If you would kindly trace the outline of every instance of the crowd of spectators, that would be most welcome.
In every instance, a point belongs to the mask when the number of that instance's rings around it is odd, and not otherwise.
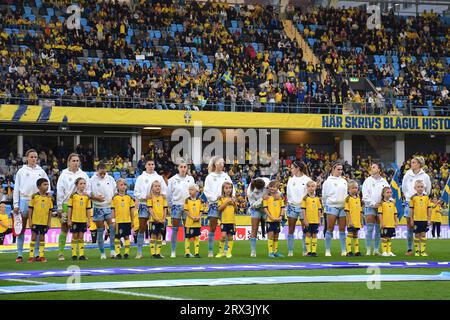
[[[71,1],[44,1],[38,9],[33,1],[24,1],[25,5],[0,6],[3,30],[0,34],[0,74],[2,78],[0,86],[0,100],[12,103],[26,102],[36,104],[43,99],[50,99],[58,105],[71,105],[171,109],[261,111],[288,111],[287,105],[296,105],[290,112],[300,112],[296,104],[318,105],[302,112],[311,112],[332,103],[341,104],[341,91],[332,78],[321,79],[322,66],[308,63],[303,59],[303,52],[296,41],[287,38],[277,11],[270,6],[252,5],[245,6],[205,2],[187,1],[183,6],[176,1],[140,1],[135,5],[116,2],[79,1],[82,8],[81,30],[68,30],[65,8]]]
[[[450,100],[448,88],[450,84],[450,36],[448,20],[432,12],[424,12],[416,17],[397,16],[393,11],[386,15],[382,15],[381,29],[367,30],[368,13],[364,9],[356,8],[341,9],[318,7],[307,11],[297,8],[291,14],[292,19],[317,56],[324,62],[324,68],[337,78],[345,76],[356,77],[368,77],[379,90],[380,94],[384,97],[385,111],[394,107],[407,109],[408,114],[415,114],[413,107],[427,107],[436,110],[436,115],[449,115],[447,110],[450,105]],[[377,95],[372,94],[366,100],[371,107]]]

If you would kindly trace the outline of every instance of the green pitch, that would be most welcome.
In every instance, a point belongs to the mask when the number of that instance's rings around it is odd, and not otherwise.
[[[422,281],[420,282],[382,282],[380,290],[369,290],[365,283],[331,283],[227,286],[213,287],[185,287],[131,289],[100,291],[52,292],[27,294],[0,295],[0,300],[11,299],[109,299],[247,299],[251,300],[262,299],[379,299],[450,299],[449,282]],[[428,240],[427,250],[430,257],[408,257],[404,255],[406,244],[406,240],[393,240],[393,252],[398,255],[394,257],[371,256],[367,257],[341,257],[339,243],[336,239],[332,243],[332,257],[324,257],[324,240],[319,240],[318,257],[303,257],[299,255],[301,251],[301,241],[295,241],[295,257],[267,258],[267,241],[257,241],[257,258],[249,258],[250,246],[249,241],[235,241],[232,258],[207,258],[207,242],[201,242],[201,259],[184,258],[184,244],[179,243],[177,247],[178,258],[170,259],[170,243],[163,247],[162,254],[167,258],[159,260],[150,257],[148,246],[144,247],[144,260],[134,260],[136,248],[132,248],[129,260],[101,260],[98,249],[86,250],[87,261],[70,261],[70,250],[66,250],[66,261],[57,261],[57,251],[46,252],[48,263],[15,263],[15,253],[0,253],[0,272],[13,271],[64,269],[74,264],[82,268],[106,268],[117,267],[160,266],[215,264],[234,264],[290,262],[329,262],[344,261],[367,262],[412,261],[450,261],[450,240]],[[174,273],[135,275],[86,276],[81,278],[81,282],[125,281],[205,278],[212,279],[234,277],[294,276],[345,275],[367,274],[366,269],[353,269],[335,270],[292,270]],[[381,269],[381,274],[437,274],[450,269],[421,269]],[[63,277],[26,279],[25,283],[21,281],[0,281],[0,286],[21,285],[34,285],[28,281],[51,283],[64,283],[68,280]],[[280,252],[287,254],[286,241],[280,241]],[[362,241],[362,253],[365,253],[364,241]],[[219,247],[216,241],[215,253]]]

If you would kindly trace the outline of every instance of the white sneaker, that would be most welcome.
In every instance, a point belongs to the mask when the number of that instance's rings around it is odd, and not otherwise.
[[[327,257],[331,257],[331,254],[329,250],[326,250],[325,255]]]
[[[256,252],[251,252],[250,257],[256,257]]]
[[[172,258],[176,258],[176,253],[175,252],[171,252],[170,258],[171,257]]]
[[[342,251],[341,254],[341,256],[347,256],[347,252],[346,251]]]
[[[288,252],[288,257],[293,257],[293,252],[291,251]]]
[[[213,252],[209,251],[211,252],[208,252],[208,258],[210,258],[214,257],[214,256]]]
[[[163,240],[162,243],[162,245],[166,245],[167,241],[166,243],[166,240]]]
[[[366,254],[366,256],[370,256],[372,253],[370,249],[367,249]]]
[[[143,255],[142,257],[142,254],[137,254],[135,258],[136,259],[142,259]]]
[[[116,255],[115,252],[111,251],[110,256],[111,259],[115,259]]]
[[[390,255],[386,252],[384,252],[380,255],[384,257],[386,257]]]
[[[100,259],[103,260],[107,259],[106,256],[106,254],[104,253],[102,253]]]
[[[390,251],[389,256],[397,256],[392,252],[391,253]]]
[[[58,261],[64,261],[65,259],[63,255],[61,254],[59,255],[58,256]]]
[[[302,254],[303,256],[307,256],[307,252],[303,252]]]
[[[383,254],[380,254],[379,250],[374,250],[374,251],[373,255],[376,256],[380,256]]]
[[[192,254],[192,253],[188,254],[190,255],[190,258],[194,258],[196,256]]]

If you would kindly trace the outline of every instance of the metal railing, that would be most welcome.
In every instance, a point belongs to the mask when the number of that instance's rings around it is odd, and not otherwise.
[[[192,102],[181,102],[167,99],[159,100],[155,100],[151,98],[135,98],[116,96],[103,96],[81,97],[58,95],[41,95],[34,99],[19,96],[11,97],[0,97],[0,104],[39,105],[46,107],[58,106],[73,107],[116,108],[170,110],[207,111],[240,112],[290,113],[309,114],[346,114],[369,115],[438,116],[450,116],[450,105],[429,107],[414,105],[403,100],[399,106],[398,99],[386,99],[370,103],[366,101],[359,103],[348,101],[342,104],[325,102],[321,103],[296,102],[290,103],[286,102],[278,103],[272,102],[248,101],[230,102],[229,100],[210,103],[205,100]]]

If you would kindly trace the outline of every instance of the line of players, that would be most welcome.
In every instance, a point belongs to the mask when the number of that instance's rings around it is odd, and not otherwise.
[[[64,250],[68,230],[72,233],[72,259],[86,260],[83,236],[92,220],[97,226],[96,236],[101,258],[106,259],[104,244],[104,227],[106,222],[109,228],[111,258],[128,258],[130,251],[130,236],[137,213],[139,225],[136,259],[141,259],[145,231],[150,221],[150,253],[155,258],[161,258],[162,236],[164,232],[169,208],[172,222],[171,257],[176,257],[177,236],[180,225],[185,226],[185,257],[200,257],[199,240],[202,214],[207,212],[210,230],[208,236],[208,257],[213,257],[214,233],[220,219],[221,237],[217,257],[232,257],[233,241],[237,204],[231,179],[224,171],[224,160],[221,156],[212,157],[209,166],[209,174],[205,180],[204,193],[209,202],[205,204],[199,197],[199,187],[187,173],[187,163],[181,159],[178,165],[178,174],[170,178],[167,186],[162,176],[155,172],[155,162],[149,158],[145,165],[146,170],[137,178],[134,191],[135,199],[127,194],[127,182],[123,179],[115,180],[108,175],[105,164],[99,164],[97,171],[90,179],[80,168],[78,154],[71,154],[68,159],[68,168],[63,171],[58,181],[57,192],[57,205],[61,223],[61,232],[59,240],[59,260],[64,260]],[[322,213],[326,220],[325,256],[331,256],[331,246],[332,232],[336,223],[339,227],[339,237],[342,256],[361,256],[358,234],[365,216],[369,240],[375,225],[379,225],[383,256],[393,256],[390,239],[395,236],[395,228],[398,224],[397,212],[390,187],[380,175],[381,167],[377,164],[372,165],[372,175],[363,185],[364,215],[357,181],[348,181],[342,177],[343,165],[339,162],[333,163],[330,175],[323,185],[321,199],[316,194],[317,184],[306,175],[306,166],[302,162],[294,161],[291,170],[292,174],[287,187],[287,206],[279,190],[280,181],[258,178],[252,181],[247,191],[250,206],[249,211],[252,221],[251,256],[256,257],[256,230],[260,219],[265,218],[268,237],[268,257],[283,257],[278,248],[281,220],[287,214],[289,224],[288,245],[288,256],[293,256],[293,231],[299,218],[303,228],[303,255],[317,256],[317,236]],[[49,192],[48,176],[36,165],[37,155],[36,150],[29,150],[26,155],[28,162],[18,171],[14,193],[14,214],[21,214],[25,226],[29,218],[32,232],[29,262],[44,261],[45,235],[50,225],[53,202]],[[415,179],[412,184],[415,192],[408,203],[408,228],[414,228],[415,256],[426,256],[426,232],[430,223],[431,213],[441,211],[437,199],[429,200],[426,190],[428,180]],[[18,238],[18,253],[17,262],[22,262],[23,232]],[[121,255],[120,238],[124,238],[125,250]],[[367,254],[371,255],[371,241],[366,241]],[[374,254],[379,254],[377,240],[376,232]],[[194,239],[194,256],[190,250],[190,241]],[[420,177],[423,171],[417,171],[416,178]],[[25,197],[30,190],[34,190],[30,197]]]

